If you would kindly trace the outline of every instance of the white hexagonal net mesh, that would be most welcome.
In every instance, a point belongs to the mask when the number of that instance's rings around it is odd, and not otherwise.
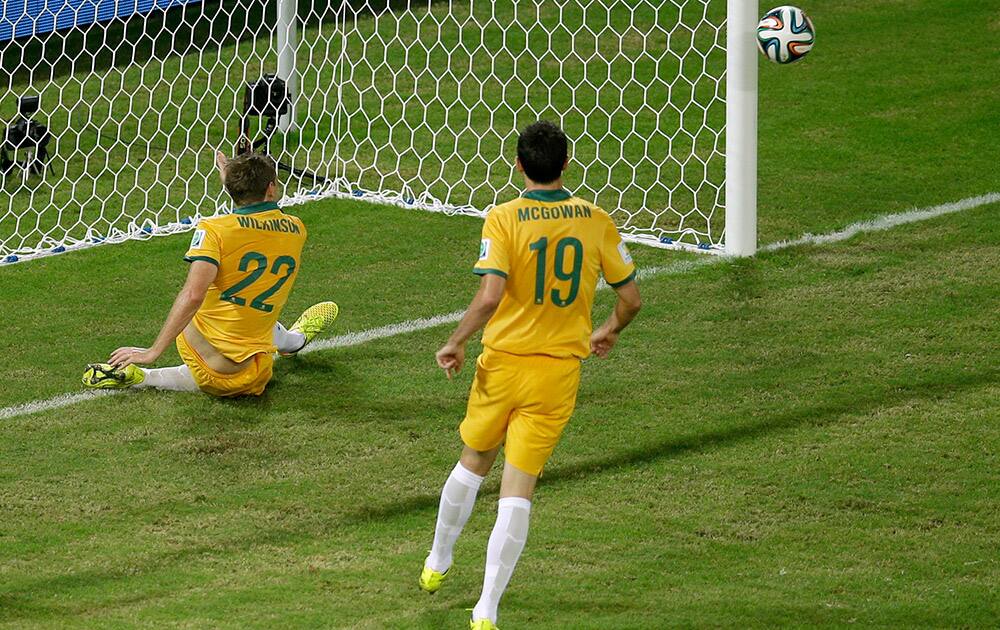
[[[292,127],[274,132],[268,151],[280,161],[323,178],[289,174],[283,178],[289,203],[329,196],[357,197],[446,212],[478,215],[518,194],[522,182],[512,168],[518,129],[541,117],[561,124],[571,138],[572,163],[566,185],[610,211],[630,238],[656,244],[719,248],[724,224],[725,4],[723,0],[618,1],[592,0],[425,2],[327,2],[298,0],[294,74],[288,75],[294,106]],[[291,49],[279,35],[277,0],[231,0],[195,2],[95,24],[0,41],[8,91],[0,100],[0,120],[16,122],[19,95],[39,94],[41,110],[32,117],[51,132],[45,177],[25,171],[26,147],[11,147],[2,180],[8,207],[0,207],[0,256],[21,258],[94,244],[186,230],[200,217],[229,210],[213,169],[213,149],[232,152],[239,138],[245,85],[278,70],[279,45]],[[159,0],[161,7],[192,0]]]

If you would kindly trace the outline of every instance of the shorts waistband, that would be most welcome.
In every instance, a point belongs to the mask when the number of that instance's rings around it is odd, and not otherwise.
[[[483,354],[488,357],[497,357],[517,361],[522,361],[526,363],[573,363],[577,364],[581,363],[581,359],[575,356],[565,357],[560,357],[544,354],[515,354],[495,349],[485,345],[483,349]]]
[[[187,341],[183,331],[176,337],[176,342],[183,346],[184,350],[194,356],[198,362],[201,369],[208,373],[214,378],[227,379],[238,377],[242,375],[256,366],[260,359],[260,355],[266,353],[258,353],[253,356],[253,361],[247,364],[242,370],[232,373],[221,373],[211,368],[197,350]]]

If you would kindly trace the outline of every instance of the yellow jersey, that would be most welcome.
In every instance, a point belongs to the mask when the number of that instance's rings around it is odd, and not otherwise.
[[[590,354],[591,312],[599,274],[614,288],[634,280],[635,269],[631,256],[610,216],[600,208],[563,190],[535,190],[494,208],[488,213],[483,230],[479,259],[474,268],[476,275],[497,274],[507,279],[504,297],[484,330],[483,344],[491,349],[512,354],[586,358]]]
[[[263,202],[234,210],[232,214],[206,219],[199,222],[185,258],[187,262],[206,261],[218,266],[218,274],[192,321],[206,340],[224,356],[238,363],[258,353],[275,351],[272,331],[286,303],[299,271],[302,250],[308,233],[300,218],[283,213],[275,202]]]

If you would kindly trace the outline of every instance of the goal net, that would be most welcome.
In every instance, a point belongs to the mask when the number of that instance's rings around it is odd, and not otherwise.
[[[240,138],[245,86],[271,73],[287,82],[291,111],[281,117],[267,147],[270,154],[294,170],[282,176],[288,203],[333,196],[351,197],[455,214],[478,215],[518,194],[522,183],[512,167],[518,130],[541,117],[561,124],[571,139],[572,162],[566,185],[609,211],[628,238],[661,246],[723,250],[726,196],[726,0],[603,0],[399,2],[327,2],[319,0],[41,0],[35,3],[5,3],[0,20],[0,55],[8,84],[0,100],[0,117],[7,126],[2,186],[7,207],[0,206],[0,257],[7,262],[90,245],[184,231],[199,219],[230,210],[213,168],[216,147],[232,154]],[[48,129],[47,159],[40,168],[35,145],[11,132],[27,119]],[[39,95],[39,112],[20,117],[19,97]],[[250,136],[259,136],[266,121],[252,117]]]

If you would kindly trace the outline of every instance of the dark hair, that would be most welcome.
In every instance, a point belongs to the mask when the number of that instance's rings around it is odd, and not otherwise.
[[[275,163],[270,157],[255,153],[247,153],[231,159],[226,166],[224,184],[227,191],[237,206],[243,206],[264,201],[269,184],[276,183],[277,177]]]
[[[517,145],[517,155],[527,177],[533,181],[542,184],[547,184],[559,179],[568,155],[568,142],[567,137],[557,124],[542,120],[530,125],[520,133]]]

